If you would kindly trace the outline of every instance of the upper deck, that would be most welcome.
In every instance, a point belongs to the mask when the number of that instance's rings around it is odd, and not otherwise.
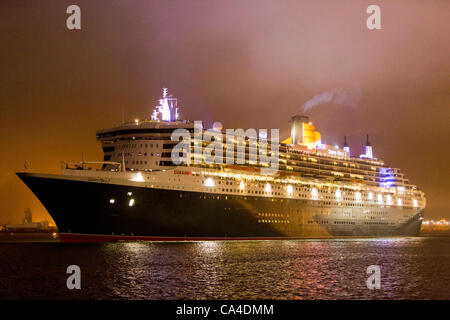
[[[372,147],[367,139],[366,153],[358,157],[350,157],[350,149],[345,144],[343,149],[336,146],[330,146],[322,143],[320,135],[306,117],[293,117],[291,137],[278,144],[278,151],[272,152],[269,139],[267,143],[267,156],[276,155],[278,159],[278,176],[292,176],[329,181],[340,181],[376,187],[399,187],[408,190],[417,190],[417,187],[409,183],[400,169],[388,167],[380,160],[373,158],[372,153]],[[174,111],[176,99],[165,101],[169,97],[165,91],[165,98],[160,99],[160,112],[155,113],[152,120],[136,121],[111,128],[97,131],[97,140],[102,143],[104,154],[104,161],[122,162],[127,171],[151,171],[169,169],[175,166],[172,160],[172,150],[179,141],[172,141],[171,137],[174,130],[179,129],[185,129],[191,134],[191,160],[198,156],[204,160],[203,151],[211,142],[195,139],[195,125],[193,121],[179,119],[178,108]],[[260,158],[260,141],[255,141],[247,137],[242,140],[235,136],[231,136],[220,129],[213,129],[223,136],[223,152],[225,156],[227,143],[234,144],[233,148],[236,154],[236,159],[240,155],[246,160],[240,165],[220,163],[192,163],[187,166],[218,170],[230,169],[245,171],[254,171],[264,167],[249,156],[254,151]],[[198,155],[195,148],[198,144],[202,147]],[[102,169],[113,170],[111,166],[105,165]],[[201,135],[205,134],[206,130],[201,126]],[[176,115],[176,119],[171,119],[169,114]],[[165,113],[169,120],[163,120]]]

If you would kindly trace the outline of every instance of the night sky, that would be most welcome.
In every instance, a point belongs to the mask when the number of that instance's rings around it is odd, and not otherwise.
[[[305,103],[324,92],[344,93],[331,100],[317,104],[306,113],[321,133],[323,143],[342,145],[344,133],[354,154],[362,154],[367,132],[370,136],[375,156],[391,166],[400,167],[410,180],[427,194],[426,218],[450,218],[450,4],[448,0],[422,1],[406,0],[384,1],[284,1],[265,0],[169,1],[38,1],[2,0],[0,4],[0,148],[0,224],[21,221],[24,209],[30,206],[34,220],[51,219],[41,204],[13,172],[23,169],[26,160],[30,171],[59,172],[61,161],[81,160],[82,152],[88,160],[102,160],[102,150],[95,138],[95,130],[121,124],[123,114],[126,120],[149,118],[164,85],[179,99],[183,117],[192,120],[221,121],[225,128],[279,128],[283,139],[289,135],[289,117],[300,112]],[[74,3],[81,7],[81,30],[69,31],[66,26],[66,7]],[[381,5],[381,30],[368,30],[366,8],[371,4]]]

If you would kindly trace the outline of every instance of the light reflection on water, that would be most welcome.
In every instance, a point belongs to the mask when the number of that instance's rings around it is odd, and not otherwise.
[[[100,299],[413,299],[450,299],[447,288],[450,278],[450,238],[384,238],[377,239],[290,240],[282,241],[224,241],[161,243],[135,242],[92,244],[63,244],[59,243],[21,244],[0,244],[0,256],[9,256],[8,260],[0,262],[0,274],[4,275],[0,281],[0,298],[51,298],[66,299],[77,298]],[[65,286],[66,277],[65,268],[71,264],[80,265],[82,272],[82,289],[78,291],[68,291]],[[369,265],[379,265],[381,269],[381,290],[368,290],[366,284],[367,276],[366,269]]]

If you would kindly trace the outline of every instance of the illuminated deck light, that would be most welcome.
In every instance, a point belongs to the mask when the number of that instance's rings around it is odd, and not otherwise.
[[[360,202],[361,200],[361,193],[360,192],[356,192],[355,195],[355,200],[356,202]]]
[[[338,189],[335,194],[336,200],[340,201],[342,196],[342,194],[340,190]]]
[[[383,199],[381,194],[378,194],[377,199],[378,199],[378,203],[383,203]]]
[[[114,204],[115,203],[115,199],[111,198],[109,201],[110,204]]]
[[[132,195],[132,192],[127,192],[127,195],[130,196]]]
[[[211,178],[207,178],[204,183],[205,186],[210,187],[214,187],[215,185],[214,180]]]
[[[369,200],[373,200],[373,193],[371,192],[369,192],[368,197]]]
[[[144,180],[144,178],[141,172],[138,172],[135,176],[135,177],[130,180],[132,181],[139,182],[143,182]]]
[[[387,195],[386,198],[387,203],[390,204],[392,203],[392,199],[391,195]]]
[[[271,192],[271,185],[270,184],[266,184],[265,187],[265,192]]]
[[[245,185],[243,181],[241,181],[239,187],[242,191],[243,190],[245,189]]]
[[[397,205],[400,206],[402,205],[402,200],[403,199],[399,198],[397,200]]]
[[[128,204],[130,207],[134,206],[135,202],[135,199],[130,199]]]
[[[312,199],[317,200],[318,198],[318,190],[315,188],[314,187],[311,191],[311,195]]]
[[[413,205],[414,207],[418,207],[418,201],[415,199],[413,199]]]
[[[288,185],[287,188],[287,192],[290,196],[293,192],[293,187],[290,185]]]

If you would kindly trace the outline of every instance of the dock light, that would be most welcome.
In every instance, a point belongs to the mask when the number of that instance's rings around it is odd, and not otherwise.
[[[214,187],[215,185],[214,180],[211,178],[207,178],[204,183],[205,186],[210,187]]]
[[[270,184],[266,184],[265,187],[265,192],[271,192],[271,188]]]

